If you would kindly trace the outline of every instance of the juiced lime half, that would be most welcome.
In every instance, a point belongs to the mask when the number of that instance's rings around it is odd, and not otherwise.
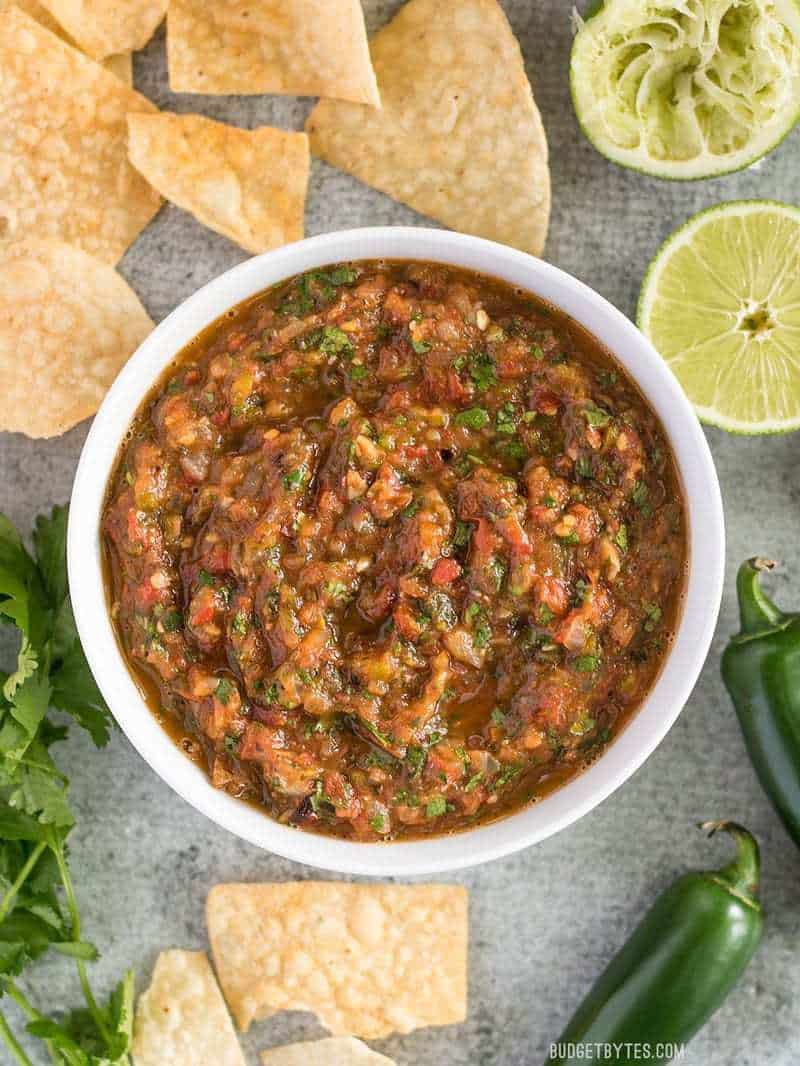
[[[587,137],[603,155],[615,162],[658,177],[689,180],[715,176],[749,166],[775,147],[800,119],[800,0],[608,0],[578,28],[571,57],[571,85],[576,114]]]
[[[702,420],[732,432],[756,434],[800,430],[800,208],[769,201],[741,201],[723,204],[694,216],[663,245],[645,276],[639,303],[638,325],[674,371]]]

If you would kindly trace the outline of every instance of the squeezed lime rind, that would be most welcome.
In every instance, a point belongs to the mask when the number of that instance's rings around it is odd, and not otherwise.
[[[582,54],[602,33],[613,29],[615,14],[630,18],[631,10],[664,11],[674,6],[654,0],[601,0],[592,6],[581,24],[573,44],[570,68],[570,85],[575,112],[582,131],[592,145],[610,161],[632,170],[666,180],[690,181],[722,176],[748,168],[777,148],[800,120],[800,0],[753,0],[761,19],[781,28],[790,47],[782,67],[765,47],[760,48],[759,60],[764,68],[758,90],[754,89],[748,104],[744,94],[730,100],[750,110],[749,137],[739,150],[716,154],[709,151],[707,142],[692,157],[659,159],[646,149],[641,115],[631,119],[631,126],[638,125],[638,143],[635,149],[624,148],[600,131],[589,116],[603,98],[600,76],[584,74]],[[782,105],[775,108],[768,121],[756,113],[767,84],[783,90]],[[673,107],[661,109],[669,114],[695,115],[694,133],[701,137],[697,106],[680,108]],[[718,48],[709,52],[720,66],[741,61],[742,57]],[[669,49],[658,51],[651,42],[639,44],[650,58],[669,53]],[[690,0],[707,19],[709,0]],[[720,89],[704,76],[708,67],[700,62],[701,74],[714,94]],[[710,0],[711,8],[730,11],[725,0]],[[655,92],[648,102],[651,114],[660,96]],[[665,155],[671,144],[668,136],[661,139]],[[652,31],[654,19],[643,19],[641,33],[648,24]],[[614,113],[618,119],[626,113],[620,106]],[[688,75],[681,71],[682,83],[688,85]],[[696,69],[692,74],[693,84],[700,76]],[[747,123],[741,122],[740,129],[747,130]]]

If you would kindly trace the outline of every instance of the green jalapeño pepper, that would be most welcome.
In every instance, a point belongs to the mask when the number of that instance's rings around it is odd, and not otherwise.
[[[771,561],[755,558],[744,563],[738,572],[737,585],[742,629],[730,642],[723,656],[722,676],[734,703],[750,756],[763,787],[796,844],[800,847],[800,614],[784,614],[770,601],[761,588],[760,574],[774,566]]]
[[[738,846],[736,858],[720,870],[687,873],[661,894],[624,946],[596,982],[556,1044],[552,1045],[547,1063],[564,1066],[592,1061],[621,1064],[646,1061],[654,1066],[669,1062],[720,1006],[745,969],[758,944],[762,928],[762,912],[758,897],[760,865],[758,844],[749,832],[733,822],[704,823],[710,834],[720,829],[730,834]]]

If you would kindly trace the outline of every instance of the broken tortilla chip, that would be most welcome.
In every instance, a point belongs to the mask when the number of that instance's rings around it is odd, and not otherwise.
[[[154,326],[133,290],[113,268],[72,247],[56,241],[29,239],[0,246],[0,389],[5,400],[0,411],[0,429],[22,432],[33,438],[57,436],[95,412],[122,365]]]
[[[109,72],[56,37],[24,13],[12,8],[0,20],[0,238],[19,239],[31,234],[66,241],[109,263],[116,263],[161,205],[160,197],[129,163],[127,156],[127,113],[156,111],[155,107]]]
[[[205,953],[171,950],[159,954],[150,986],[140,997],[136,1012],[132,1053],[137,1066],[245,1066],[245,1061],[222,996]]]
[[[75,43],[44,7],[36,0],[0,0],[0,15],[14,7],[18,8],[71,45],[78,47]],[[130,87],[133,83],[132,57],[130,53],[110,56],[102,64]]]
[[[396,1066],[394,1061],[374,1051],[354,1037],[336,1037],[327,1039],[292,1044],[271,1049],[262,1053],[261,1058],[262,1066]]]
[[[410,0],[392,21],[372,39],[371,48],[383,105],[381,111],[330,100],[321,101],[309,117],[307,126],[314,154],[451,228],[489,238],[537,255],[544,249],[550,212],[550,183],[546,137],[525,71],[519,45],[497,0],[460,0],[455,4],[436,0]]]
[[[207,921],[215,965],[225,996],[241,1029],[246,1031],[252,1021],[282,1010],[311,1010],[332,1034],[374,1038],[463,1021],[466,1016],[467,988],[467,893],[462,887],[433,884],[408,886],[304,882],[260,885],[236,884],[217,886],[210,892],[207,905]]]
[[[261,0],[257,5],[250,0],[171,0],[168,15],[168,58],[170,86],[173,91],[212,94],[249,94],[272,93],[334,97],[380,107],[380,99],[370,58],[361,0]]]
[[[129,52],[143,48],[150,40],[166,12],[169,0],[39,0],[43,5],[84,52],[96,59],[103,59],[113,54]]]
[[[251,131],[236,128],[199,116],[162,113],[155,115],[129,115],[129,157],[134,166],[168,200],[192,213],[200,222],[256,254],[302,238],[304,230],[304,212],[310,165],[307,135],[265,127]]]

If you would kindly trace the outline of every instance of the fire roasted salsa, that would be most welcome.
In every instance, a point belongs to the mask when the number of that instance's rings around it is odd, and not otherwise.
[[[340,265],[307,273],[260,295],[216,323],[185,350],[148,399],[131,428],[110,483],[103,524],[113,617],[132,670],[186,751],[207,763],[214,786],[258,803],[283,823],[360,840],[440,833],[499,816],[560,784],[596,756],[647,694],[667,654],[682,595],[686,562],[686,518],[673,459],[661,427],[636,387],[606,351],[574,322],[523,292],[476,274],[423,263],[370,262]]]

